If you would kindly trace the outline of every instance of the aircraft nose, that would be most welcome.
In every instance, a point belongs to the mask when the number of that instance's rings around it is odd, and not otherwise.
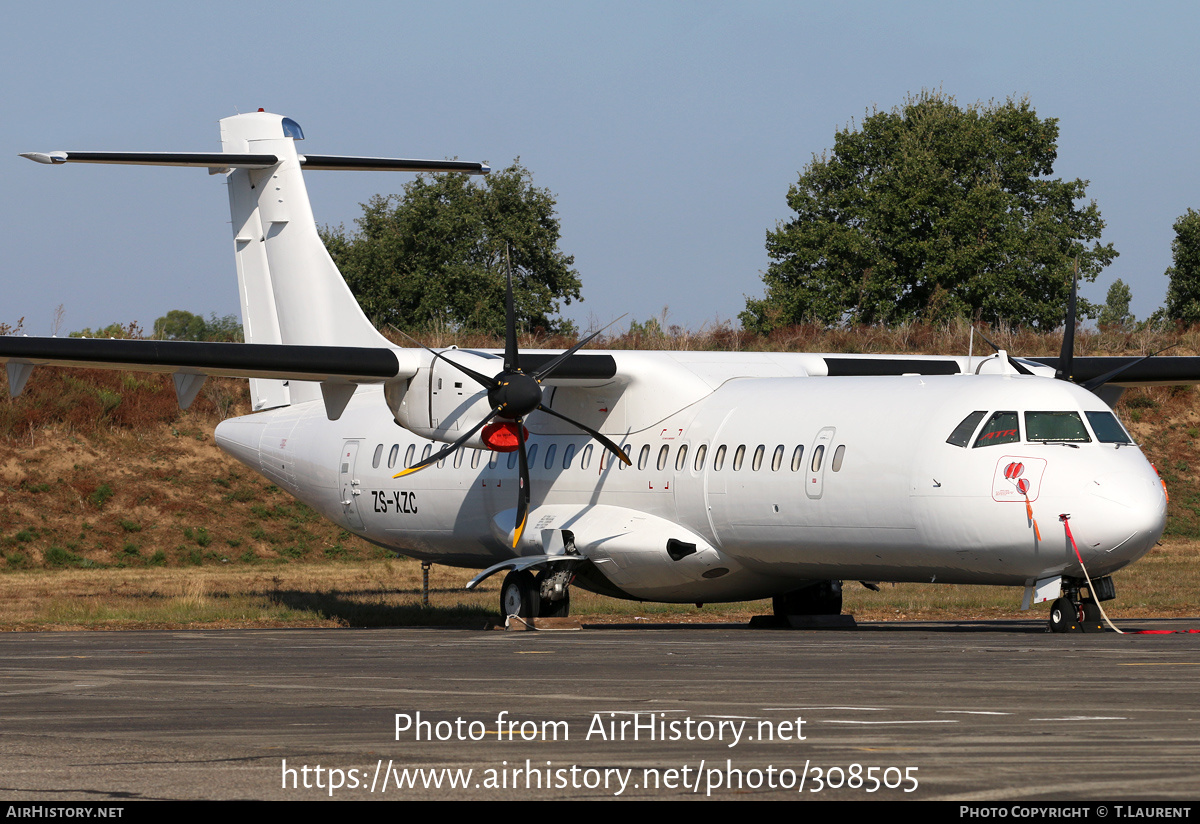
[[[1090,557],[1111,564],[1123,565],[1139,557],[1149,550],[1161,536],[1166,522],[1166,497],[1161,482],[1150,472],[1121,472],[1101,475],[1089,484],[1089,502],[1084,513],[1073,513],[1071,523],[1085,561]],[[1086,548],[1081,533],[1087,535]]]

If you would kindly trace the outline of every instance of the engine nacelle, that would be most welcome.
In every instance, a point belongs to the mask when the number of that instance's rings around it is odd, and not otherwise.
[[[420,436],[443,443],[453,443],[491,412],[486,389],[445,359],[428,356],[429,363],[419,368],[416,375],[409,380],[392,382],[385,385],[385,398],[397,424]],[[462,350],[450,350],[454,360],[483,375],[492,375],[501,370],[502,359],[497,356],[483,355]],[[478,433],[463,445],[474,448],[486,448]]]

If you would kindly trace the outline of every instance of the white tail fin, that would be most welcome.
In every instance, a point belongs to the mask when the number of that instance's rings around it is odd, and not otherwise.
[[[58,165],[69,162],[200,167],[227,175],[245,341],[251,343],[378,348],[393,348],[365,317],[318,235],[301,170],[451,171],[485,175],[490,171],[485,163],[312,155],[299,155],[294,142],[304,138],[299,125],[289,118],[260,111],[221,119],[222,152],[33,152],[22,155],[39,163]],[[322,398],[319,383],[251,378],[252,403],[255,411]]]
[[[375,347],[390,345],[366,318],[326,250],[318,234],[302,174],[295,141],[304,137],[295,122],[276,114],[257,112],[228,117],[221,121],[222,148],[225,153],[274,155],[279,162],[268,169],[233,168],[227,177],[245,338],[247,342]],[[255,410],[320,398],[318,385],[252,379],[251,390]]]

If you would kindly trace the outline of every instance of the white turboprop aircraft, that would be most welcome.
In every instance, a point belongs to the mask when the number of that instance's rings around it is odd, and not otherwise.
[[[986,358],[694,352],[518,352],[510,285],[507,342],[504,353],[396,347],[369,324],[318,237],[301,171],[345,169],[488,173],[485,164],[297,154],[302,132],[293,119],[260,111],[221,120],[221,153],[52,152],[23,155],[46,164],[78,162],[202,167],[227,179],[246,344],[4,337],[0,341],[12,395],[19,395],[35,364],[171,372],[182,407],[191,404],[207,375],[250,377],[254,414],[221,422],[215,434],[221,448],[340,525],[380,546],[425,561],[484,570],[471,584],[507,569],[500,599],[504,614],[565,616],[572,583],[615,597],[668,602],[719,602],[773,597],[777,615],[837,614],[841,606],[841,580],[1024,586],[1024,605],[1052,599],[1051,629],[1097,628],[1098,601],[1114,597],[1111,574],[1147,553],[1164,531],[1165,487],[1095,388],[1112,401],[1127,384],[1196,382],[1200,358],[1073,358],[1068,333],[1060,359],[1018,360],[1001,351]]]

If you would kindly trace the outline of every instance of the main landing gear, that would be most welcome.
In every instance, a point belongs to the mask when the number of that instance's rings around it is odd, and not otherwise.
[[[1103,622],[1098,601],[1115,598],[1115,589],[1110,576],[1088,582],[1084,580],[1063,581],[1064,595],[1053,602],[1050,609],[1049,630],[1055,633],[1061,633],[1077,631],[1086,632],[1103,632]]]
[[[776,617],[783,618],[790,616],[840,615],[842,607],[842,582],[838,580],[821,580],[791,592],[775,596],[772,600],[773,612]]]
[[[569,618],[570,606],[570,594],[569,585],[573,576],[568,571],[547,569],[538,573],[536,577],[527,570],[514,571],[507,573],[501,588],[501,611],[504,616],[516,616],[520,618]]]

